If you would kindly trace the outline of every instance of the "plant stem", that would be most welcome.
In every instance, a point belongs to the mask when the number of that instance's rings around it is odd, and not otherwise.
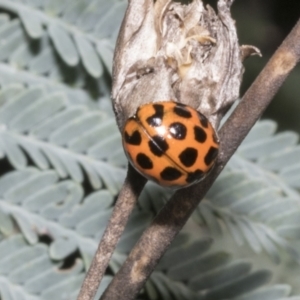
[[[100,242],[98,248],[82,285],[78,298],[78,300],[90,300],[94,298],[107,267],[109,263],[110,259],[123,232],[127,223],[129,217],[137,201],[139,195],[143,189],[147,181],[147,180],[133,169],[129,163],[128,169],[128,173],[113,210],[112,215]]]

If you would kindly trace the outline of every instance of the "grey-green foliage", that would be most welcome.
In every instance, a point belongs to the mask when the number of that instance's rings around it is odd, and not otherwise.
[[[53,170],[47,170],[43,171],[33,168],[26,168],[22,170],[10,172],[0,178],[0,211],[2,216],[0,220],[0,228],[2,232],[8,235],[12,234],[14,230],[12,219],[16,222],[22,233],[28,242],[33,245],[38,242],[38,235],[43,235],[46,230],[53,240],[51,244],[49,254],[52,259],[63,259],[78,249],[83,257],[86,267],[90,264],[91,258],[97,247],[97,242],[103,233],[106,224],[112,210],[113,200],[113,195],[105,188],[99,189],[84,198],[84,192],[82,186],[73,180],[67,180],[59,181],[59,175]],[[132,244],[135,236],[140,234],[147,224],[147,219],[151,218],[151,214],[146,212],[142,213],[135,212],[128,223],[127,230],[117,248],[124,254]]]
[[[258,267],[253,267],[253,264],[247,259],[234,259],[232,255],[226,251],[220,249],[216,250],[212,249],[213,241],[210,237],[191,239],[187,235],[180,234],[160,262],[156,270],[152,275],[147,283],[145,288],[148,293],[150,299],[158,299],[159,294],[164,300],[172,299],[203,300],[232,299],[239,300],[246,299],[250,300],[263,299],[300,299],[300,297],[289,298],[288,296],[291,292],[290,286],[286,284],[275,284],[267,285],[272,275],[272,271]]]
[[[54,299],[75,299],[84,275],[82,272],[83,268],[83,264],[81,260],[76,260],[71,268],[65,270],[62,259],[54,261],[50,259],[48,246],[39,243],[32,246],[29,245],[21,235],[16,235],[0,242],[0,288],[2,300],[36,300],[43,299],[47,300]],[[98,291],[99,296],[112,278],[110,276],[106,276],[103,281],[101,286]]]
[[[188,234],[179,234],[179,235],[164,256],[146,284],[145,289],[148,299],[180,300],[184,299],[189,300],[213,300],[232,299],[239,300],[246,299],[251,300],[262,299],[266,300],[277,299],[282,299],[299,300],[300,297],[289,297],[292,288],[286,284],[268,284],[272,276],[272,271],[266,269],[254,267],[252,263],[247,259],[235,259],[231,254],[226,251],[218,250],[213,249],[213,241],[210,237],[198,238],[193,238]],[[111,266],[113,270],[118,270],[125,258],[117,254],[113,258],[113,262]]]
[[[299,242],[300,238],[300,226],[299,222],[300,212],[300,196],[297,190],[299,183],[298,179],[300,168],[299,162],[300,154],[300,148],[297,144],[298,135],[292,132],[286,132],[274,135],[276,124],[270,121],[262,121],[256,125],[230,162],[225,172],[221,176],[207,195],[207,199],[200,205],[195,215],[200,223],[204,222],[210,229],[212,233],[221,233],[224,229],[223,224],[231,233],[238,245],[242,245],[245,241],[256,252],[266,251],[276,261],[280,260],[280,248],[284,249],[299,262],[300,258]]]
[[[73,67],[78,66],[80,61],[91,77],[99,78],[103,72],[103,68],[101,58],[110,71],[111,67],[112,50],[126,4],[125,1],[112,0],[110,1],[99,0],[87,1],[75,1],[71,0],[63,1],[28,1],[25,3],[21,1],[0,0],[0,6],[12,13],[17,14],[30,38],[36,40],[49,37],[57,53],[66,65]],[[53,60],[53,54],[48,41],[46,40],[39,63],[39,68],[45,69],[49,69],[49,61]],[[9,49],[16,45],[18,46],[23,43],[20,39],[22,34],[16,30],[12,30],[10,39],[14,39],[14,43],[10,43],[11,47],[5,47]],[[23,49],[23,53],[19,50],[17,55],[18,59],[29,52]]]
[[[127,1],[81,0],[13,0],[0,0],[0,138],[0,164],[4,166],[7,159],[13,170],[2,169],[0,180],[0,294],[2,300],[17,300],[74,299],[112,210],[115,198],[125,177],[127,162],[123,153],[120,135],[114,120],[109,99],[109,84],[114,44]],[[299,300],[299,289],[291,290],[299,276],[299,210],[300,204],[299,185],[300,153],[297,135],[291,132],[275,134],[276,124],[271,121],[262,121],[255,126],[193,216],[192,231],[179,235],[147,283],[140,299],[234,300],[279,299]],[[110,262],[110,271],[115,273],[142,232],[172,193],[150,182],[146,187]],[[242,245],[248,249],[247,258],[236,252]],[[290,262],[283,271],[275,265],[281,260]],[[52,240],[48,246],[41,242],[40,236],[47,236]],[[98,292],[98,297],[111,278],[107,276]],[[264,265],[265,256],[269,256],[274,260]],[[65,266],[71,257],[77,259],[69,266]]]
[[[95,106],[91,100],[91,94],[86,90],[80,88],[86,84],[87,77],[81,64],[74,67],[68,67],[64,62],[60,60],[51,41],[47,32],[38,40],[29,39],[19,19],[11,19],[8,14],[2,13],[0,17],[0,85],[4,86],[17,83],[29,85],[29,86],[42,85],[48,91],[61,91],[65,92],[70,101],[80,104],[84,103],[86,105]],[[104,89],[103,78],[101,78],[94,89],[99,93]],[[67,81],[68,85],[62,84]],[[112,57],[112,48],[110,51]]]
[[[81,105],[72,105],[62,92],[47,93],[42,86],[25,89],[19,86],[11,86],[2,90],[1,95],[0,121],[3,125],[0,135],[0,148],[1,156],[6,155],[13,166],[17,169],[23,169],[28,163],[24,151],[40,169],[48,169],[51,163],[62,179],[68,176],[80,184],[83,180],[85,171],[93,188],[101,188],[102,180],[115,195],[124,177],[124,170],[118,166],[125,164],[124,156],[120,147],[114,146],[120,143],[120,136],[113,119],[109,119],[107,115],[99,110],[92,111]],[[9,94],[9,101],[5,100]]]

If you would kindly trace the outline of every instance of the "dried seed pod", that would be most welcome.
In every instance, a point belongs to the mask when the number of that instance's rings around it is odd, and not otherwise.
[[[239,47],[235,25],[230,15],[230,6],[234,0],[218,0],[218,14],[209,5],[205,8],[201,0],[195,0],[187,5],[169,0],[130,0],[118,39],[114,58],[112,99],[118,125],[123,135],[123,145],[128,158],[134,167],[147,178],[152,179],[162,185],[174,187],[184,187],[203,179],[215,163],[218,151],[218,138],[216,132],[222,117],[238,97],[243,69],[242,60],[248,55],[255,53],[256,48],[249,46]],[[187,111],[194,113],[193,123],[176,114],[176,109],[181,105],[185,105]],[[173,130],[176,134],[184,127],[188,133],[185,140],[174,137]],[[202,134],[210,137],[199,143],[197,133],[194,129],[200,127]],[[209,126],[204,130],[198,123],[197,111]],[[144,116],[156,121],[149,124],[144,120]],[[205,156],[209,156],[209,160],[205,161]]]
[[[234,21],[231,17],[230,10],[233,0],[219,0],[217,14],[209,5],[205,8],[201,0],[195,0],[187,5],[169,0],[143,0],[130,0],[118,39],[114,59],[112,99],[118,125],[121,131],[127,119],[135,114],[138,107],[147,103],[172,99],[177,102],[187,104],[205,115],[216,129],[223,115],[238,97],[243,69],[242,63],[244,51],[240,50]]]

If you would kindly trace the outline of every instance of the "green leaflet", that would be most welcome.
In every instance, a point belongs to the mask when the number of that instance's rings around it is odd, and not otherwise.
[[[199,224],[205,223],[213,235],[223,233],[225,228],[229,231],[239,245],[246,243],[257,253],[265,251],[276,261],[280,261],[281,256],[280,249],[284,249],[299,262],[300,254],[297,244],[299,240],[299,221],[300,212],[299,208],[300,196],[297,190],[298,182],[293,178],[286,176],[289,169],[298,169],[297,154],[300,148],[297,144],[298,138],[297,134],[290,132],[286,132],[274,135],[276,124],[270,121],[260,121],[252,130],[229,163],[227,169],[215,183],[198,209],[194,216]],[[267,167],[266,162],[273,163],[275,167]],[[287,152],[292,159],[286,159]]]
[[[28,38],[21,23],[18,19],[10,20],[7,15],[2,15],[3,23],[0,22],[0,77],[1,87],[13,85],[17,83],[30,86],[43,85],[44,88],[51,91],[63,91],[69,99],[69,101],[79,104],[83,104],[93,106],[92,99],[88,92],[81,89],[82,85],[84,85],[85,75],[80,64],[75,68],[70,69],[65,67],[62,62],[58,59],[52,44],[46,32],[38,41],[29,39]],[[64,85],[60,83],[66,81],[73,86]]]
[[[118,192],[125,175],[125,170],[117,165],[113,167],[114,161],[109,158],[117,149],[113,147],[116,143],[120,143],[120,136],[115,124],[109,120],[105,114],[99,111],[90,111],[81,106],[70,106],[63,93],[46,93],[44,89],[39,87],[20,90],[0,108],[0,122],[6,127],[0,134],[1,151],[6,154],[11,164],[18,169],[23,168],[27,163],[27,159],[21,148],[25,151],[38,167],[45,169],[54,167],[61,177],[71,176],[76,182],[82,182],[84,178],[83,171],[85,171],[93,188],[100,188],[103,181],[114,195]],[[125,157],[122,153],[124,159],[120,161],[121,166],[126,165]],[[11,94],[6,89],[5,93]]]
[[[81,283],[83,279],[83,272],[82,274],[83,265],[81,261],[77,260],[71,268],[62,270],[62,261],[52,261],[48,254],[48,247],[43,244],[37,244],[33,246],[28,245],[21,235],[16,235],[0,242],[0,251],[1,255],[0,262],[0,291],[3,300],[12,299],[33,300],[64,299],[65,296],[69,299],[75,299]],[[110,277],[105,277],[101,287],[98,292],[99,295],[111,279]]]
[[[16,13],[22,22],[27,33],[31,39],[42,39],[45,34],[46,36],[48,31],[54,47],[60,57],[70,67],[78,66],[80,61],[89,75],[96,78],[100,77],[103,71],[100,61],[101,55],[101,51],[97,51],[97,44],[110,39],[113,45],[126,7],[126,1],[105,1],[101,0],[86,2],[88,1],[49,1],[41,5],[34,2],[25,5],[20,1],[14,1],[0,0],[0,6],[4,8],[9,12]]]
[[[84,258],[86,267],[88,266],[93,254],[97,247],[97,242],[101,236],[112,211],[113,197],[109,191],[105,189],[98,190],[84,198],[83,189],[79,184],[71,180],[59,181],[59,176],[55,171],[51,170],[42,171],[32,168],[28,168],[21,171],[16,171],[8,173],[0,178],[0,208],[1,214],[5,214],[6,218],[10,216],[15,220],[19,228],[30,244],[36,244],[38,241],[38,236],[43,234],[46,230],[54,241],[51,245],[50,250],[51,259],[64,259],[78,248]],[[123,253],[127,252],[134,243],[151,219],[152,215],[147,212],[141,213],[135,212],[128,223],[127,229],[118,246],[119,251]],[[1,223],[2,232],[11,232],[9,222]]]

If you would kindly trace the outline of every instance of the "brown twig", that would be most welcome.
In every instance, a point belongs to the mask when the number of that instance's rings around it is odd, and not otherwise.
[[[138,173],[129,165],[128,168],[128,173],[115,205],[113,212],[99,245],[83,283],[77,300],[93,300],[108,264],[122,233],[127,223],[129,217],[137,201],[137,200],[147,181],[145,178]]]
[[[221,142],[220,147],[220,152],[216,166],[205,180],[194,186],[180,190],[175,194],[157,216],[151,225],[144,233],[129,255],[129,256],[101,298],[103,300],[129,300],[135,298],[156,265],[170,244],[181,229],[222,170],[228,161],[247,134],[269,104],[281,85],[300,59],[300,20],[294,28],[260,74],[244,96],[241,102],[222,128],[219,133]]]

